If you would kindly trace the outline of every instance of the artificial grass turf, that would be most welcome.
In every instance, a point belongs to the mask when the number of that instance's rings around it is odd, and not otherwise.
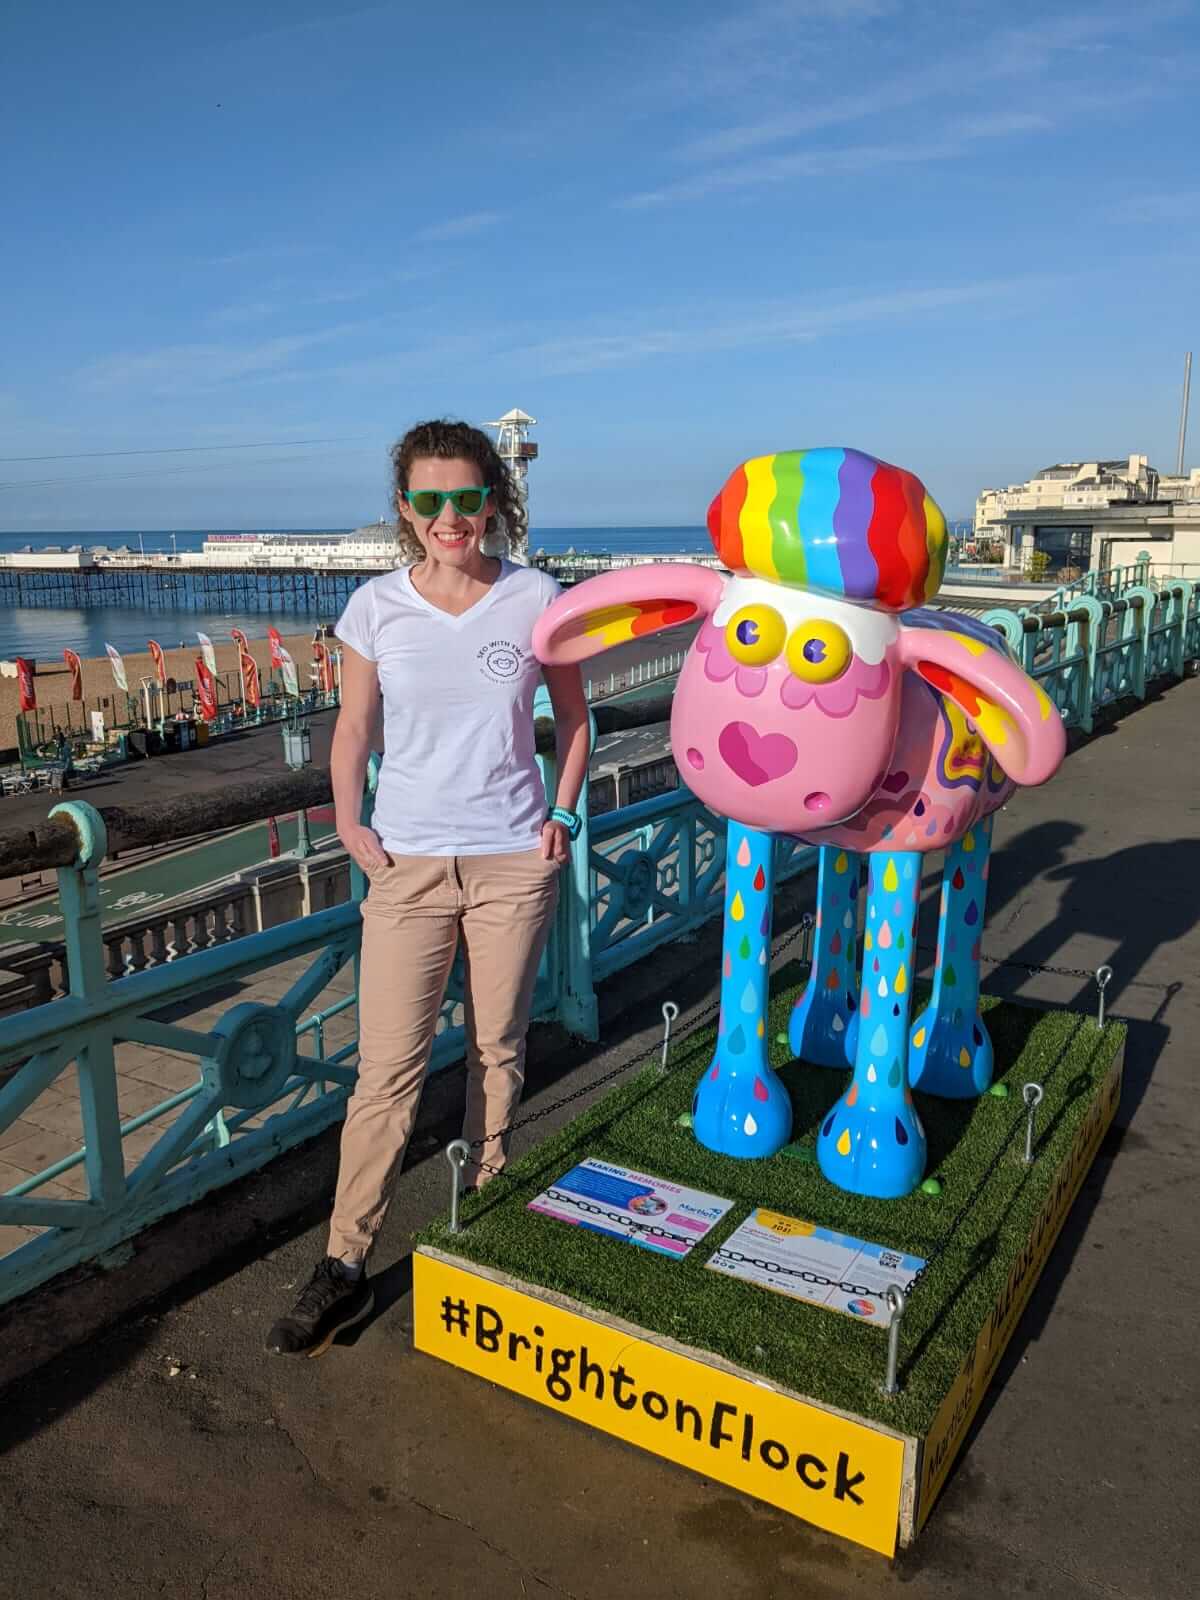
[[[1062,1011],[1042,1012],[985,997],[982,1003],[996,1053],[996,1081],[1008,1084],[1009,1096],[956,1102],[915,1094],[929,1146],[927,1173],[942,1182],[942,1193],[882,1202],[848,1194],[825,1181],[815,1161],[815,1137],[822,1118],[849,1083],[849,1074],[790,1061],[787,1045],[773,1044],[770,1056],[794,1103],[793,1145],[770,1160],[736,1160],[703,1148],[677,1120],[690,1106],[696,1080],[712,1058],[716,1031],[708,1026],[673,1047],[668,1075],[648,1067],[521,1159],[463,1207],[463,1231],[451,1236],[442,1221],[421,1233],[418,1241],[552,1290],[693,1347],[710,1351],[804,1395],[905,1432],[924,1434],[1023,1248],[1073,1140],[1124,1040],[1124,1026]],[[958,1218],[947,1243],[911,1296],[903,1322],[900,1396],[881,1395],[886,1335],[879,1327],[705,1270],[706,1259],[758,1205],[929,1259]],[[685,1260],[672,1259],[527,1210],[529,1199],[587,1155],[637,1169],[736,1201],[730,1213]],[[1025,1167],[1021,1086],[1030,1080],[1043,1084],[1035,1162]],[[792,983],[772,999],[768,1038],[783,1030],[797,990]],[[985,1183],[980,1183],[1006,1139],[1009,1143]]]

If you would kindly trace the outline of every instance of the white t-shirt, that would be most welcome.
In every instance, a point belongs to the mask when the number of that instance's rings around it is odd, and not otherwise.
[[[502,560],[500,575],[481,599],[460,617],[450,616],[419,595],[407,567],[369,581],[354,592],[336,626],[336,636],[377,667],[384,706],[385,751],[372,823],[388,851],[406,855],[472,855],[523,851],[536,847],[548,808],[535,757],[532,706],[541,671],[530,644],[535,621],[561,590],[550,574]]]

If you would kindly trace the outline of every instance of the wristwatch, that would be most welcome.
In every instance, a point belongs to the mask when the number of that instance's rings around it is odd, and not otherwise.
[[[571,841],[576,839],[581,831],[582,827],[582,819],[577,813],[555,805],[548,813],[547,820],[560,824],[565,828]]]

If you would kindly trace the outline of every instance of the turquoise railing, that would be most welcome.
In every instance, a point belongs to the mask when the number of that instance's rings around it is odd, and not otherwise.
[[[1150,573],[1149,555],[1138,561],[1098,571],[1092,570],[1054,592],[1043,604],[1049,610],[1060,609],[1079,596],[1091,596],[1107,600],[1117,600],[1132,590],[1148,585]]]
[[[20,1119],[44,1094],[68,1083],[78,1103],[79,1145],[0,1193],[0,1304],[77,1263],[107,1256],[148,1223],[255,1169],[339,1119],[353,1082],[355,981],[364,880],[354,871],[350,903],[111,980],[106,978],[97,875],[107,844],[99,814],[79,804],[56,808],[73,826],[79,853],[57,873],[67,929],[69,995],[0,1020],[0,1174],[20,1144]],[[559,1021],[581,1037],[597,1037],[596,984],[722,911],[725,831],[722,823],[684,787],[589,820],[577,844],[535,994],[535,1017]],[[1200,590],[1184,580],[1164,580],[1157,589],[1135,584],[1113,601],[1078,594],[1059,611],[1033,616],[1000,609],[987,614],[1071,725],[1089,730],[1100,708],[1184,673],[1186,663],[1200,658]],[[170,1051],[196,1065],[192,1082],[123,1118],[116,1053],[126,1044]],[[462,974],[455,970],[439,1022],[432,1063],[439,1068],[462,1056]],[[203,1025],[187,1016],[209,1003],[222,1004],[231,986],[274,974],[270,1003],[242,999]],[[803,872],[815,853],[793,840],[775,843],[780,876]],[[552,758],[540,757],[548,790],[553,784]]]
[[[1126,696],[1144,700],[1149,685],[1164,678],[1183,676],[1186,662],[1200,657],[1200,587],[1186,580],[1164,578],[1153,588],[1144,583],[1127,585],[1116,599],[1080,593],[1055,610],[1036,613],[996,609],[985,614],[984,619],[1004,634],[1024,668],[1041,683],[1069,726],[1091,732],[1098,712]]]

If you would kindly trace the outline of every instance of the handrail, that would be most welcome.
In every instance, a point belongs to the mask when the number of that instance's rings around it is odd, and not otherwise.
[[[181,837],[249,824],[280,813],[326,805],[333,799],[329,771],[313,768],[230,786],[220,792],[155,801],[127,807],[113,806],[98,808],[107,830],[110,852],[170,842]],[[0,878],[39,868],[64,867],[73,864],[78,850],[77,831],[65,816],[48,818],[34,829],[20,828],[0,831]],[[671,696],[662,696],[628,705],[597,703],[591,710],[599,734],[629,731],[670,720]],[[535,745],[539,754],[553,754],[555,743],[554,722],[548,718],[535,722]]]

